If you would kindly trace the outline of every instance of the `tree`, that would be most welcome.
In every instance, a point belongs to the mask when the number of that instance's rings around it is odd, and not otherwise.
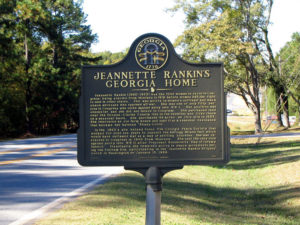
[[[85,56],[91,44],[98,38],[92,32],[89,25],[86,25],[86,17],[83,12],[80,3],[72,0],[65,0],[55,1],[47,0],[45,1],[38,1],[39,7],[43,13],[43,18],[35,21],[34,24],[37,28],[44,36],[46,43],[44,44],[47,55],[48,65],[50,66],[45,74],[48,81],[44,85],[50,96],[48,104],[44,104],[48,109],[48,114],[47,122],[51,129],[59,131],[66,120],[69,125],[73,121],[78,123],[78,109],[77,100],[79,97],[80,66],[85,62],[94,60]]]
[[[101,61],[100,59],[97,63],[101,65],[108,65],[116,63],[122,60],[126,55],[128,51],[128,48],[126,51],[122,52],[112,53],[109,51],[101,52],[96,55],[98,55],[101,57]]]
[[[297,103],[298,107],[298,120],[299,122],[300,112],[300,33],[298,32],[299,33],[294,33],[292,36],[292,40],[289,42],[285,44],[285,45],[280,51],[278,55],[278,59],[280,63],[280,82],[284,84],[285,92],[292,97],[295,102]]]
[[[21,66],[22,62],[21,58],[19,56],[18,40],[15,35],[17,27],[16,16],[14,12],[16,5],[16,0],[1,0],[0,3],[0,107],[0,136],[4,136],[19,135],[23,130],[25,123],[23,88],[20,79],[20,75],[18,72]]]
[[[34,96],[34,92],[33,88],[36,82],[37,77],[33,74],[35,62],[38,60],[37,56],[39,53],[43,40],[43,34],[39,32],[36,26],[35,27],[35,22],[44,18],[43,12],[40,7],[37,1],[33,0],[25,1],[17,1],[13,13],[16,17],[15,21],[16,21],[15,37],[18,41],[16,47],[18,50],[19,57],[22,63],[18,72],[20,75],[20,79],[24,86],[25,96],[25,111],[26,129],[27,135],[31,134],[33,130],[32,118],[33,118],[32,112],[34,111],[34,107],[32,103],[32,100]]]
[[[37,77],[42,69],[43,72],[38,83],[38,94],[35,100],[37,106],[43,106],[45,119],[42,123],[46,123],[50,130],[57,132],[61,130],[65,123],[70,124],[78,122],[78,102],[80,87],[80,67],[85,62],[91,61],[91,58],[85,57],[86,53],[91,45],[97,38],[92,32],[89,25],[86,25],[86,17],[83,12],[80,3],[72,0],[64,0],[56,1],[48,0],[42,1],[30,0],[35,4],[35,8],[39,9],[40,15],[39,19],[32,19],[32,23],[36,30],[43,35],[43,47],[38,61],[35,65],[37,69],[36,72]],[[23,11],[27,12],[26,6],[22,6]],[[47,96],[46,100],[43,96]],[[44,89],[40,90],[41,86]]]
[[[183,57],[189,60],[205,61],[214,60],[219,60],[224,61],[226,80],[226,89],[229,91],[239,95],[243,98],[246,104],[252,111],[255,117],[255,132],[258,133],[262,132],[261,122],[260,87],[266,82],[268,78],[273,76],[278,70],[268,38],[268,29],[273,1],[271,0],[196,0],[192,1],[178,0],[173,10],[183,10],[186,16],[186,29],[182,35],[178,38],[175,44],[183,47]]]
[[[101,57],[90,57],[88,50],[92,42],[96,41],[97,36],[92,33],[90,28],[86,23],[86,18],[79,2],[71,0],[0,0],[0,10],[1,14],[0,21],[0,78],[1,82],[0,87],[0,127],[4,127],[8,130],[12,130],[16,120],[21,126],[16,126],[15,130],[24,131],[25,127],[29,133],[42,131],[47,129],[52,132],[58,132],[65,126],[70,126],[78,123],[78,101],[80,89],[80,68],[82,64],[97,61]],[[12,117],[14,109],[18,109],[18,120]]]

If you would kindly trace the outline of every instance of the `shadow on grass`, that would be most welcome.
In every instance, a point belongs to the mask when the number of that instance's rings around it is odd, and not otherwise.
[[[219,187],[205,181],[194,182],[190,182],[183,178],[181,179],[165,176],[162,195],[162,211],[174,216],[168,219],[167,224],[201,224],[201,222],[215,224],[257,224],[272,225],[291,224],[296,225],[300,224],[300,207],[298,203],[300,198],[300,186],[275,186],[271,188],[264,188],[250,189],[234,187]],[[144,179],[141,175],[128,173],[115,178],[91,193],[93,196],[89,200],[82,203],[91,207],[102,207],[113,208],[117,214],[121,210],[127,209],[126,213],[137,209],[145,211],[145,200],[146,196]],[[220,173],[229,168],[236,169],[263,168],[271,165],[275,166],[290,162],[294,162],[300,159],[300,141],[297,142],[275,143],[270,142],[265,144],[255,145],[256,144],[232,145],[232,157],[230,163],[224,167],[220,167]],[[181,223],[175,220],[179,217],[182,219]],[[223,179],[231,179],[227,177]]]
[[[300,208],[294,208],[282,207],[282,202],[291,199],[300,197],[300,188],[288,187],[281,186],[276,188],[259,190],[257,189],[251,190],[247,190],[235,188],[226,188],[218,187],[206,184],[198,184],[186,182],[182,182],[172,179],[165,179],[164,190],[165,199],[164,204],[173,205],[168,209],[175,213],[180,210],[181,207],[188,207],[191,214],[196,216],[198,220],[205,218],[206,221],[233,224],[260,224],[259,221],[263,221],[262,224],[273,224],[279,217],[288,218],[300,222],[299,213]],[[269,215],[273,216],[276,218],[269,217],[267,222],[263,220]]]
[[[229,133],[232,135],[254,135],[255,134],[254,130],[242,130],[244,131],[238,130],[233,130]]]
[[[300,141],[295,142],[288,142],[279,144],[270,142],[268,143],[258,145],[254,144],[231,144],[231,156],[230,163],[225,166],[213,166],[219,168],[232,169],[241,170],[246,169],[261,168],[288,163],[295,162],[300,160]]]
[[[300,220],[300,214],[299,216],[300,207],[295,207],[283,206],[282,203],[295,198],[300,198],[300,188],[284,186],[268,189],[261,189],[247,190],[235,188],[230,188],[218,187],[207,184],[200,183],[192,183],[181,180],[166,177],[164,180],[162,196],[162,211],[170,212],[174,214],[183,215],[188,218],[187,225],[191,221],[204,221],[216,224],[275,224],[299,224]],[[135,174],[131,174],[118,177],[109,182],[105,185],[95,190],[92,194],[99,197],[84,203],[91,207],[106,207],[118,209],[142,207],[140,208],[145,208],[145,198],[146,194],[145,189],[144,179],[141,175]],[[103,196],[114,196],[113,198],[109,198],[103,201]]]

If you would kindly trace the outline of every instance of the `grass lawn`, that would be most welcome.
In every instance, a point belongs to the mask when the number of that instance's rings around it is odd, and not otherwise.
[[[228,116],[227,119],[228,123],[227,123],[230,129],[231,133],[231,135],[249,135],[254,134],[255,128],[254,121],[254,117],[252,116]],[[300,126],[294,125],[290,128],[288,129],[284,127],[279,127],[277,123],[268,123],[267,124],[265,120],[262,120],[262,128],[264,133],[285,133],[296,132],[300,132]],[[272,121],[275,122],[277,121]]]
[[[255,139],[240,140],[236,139],[232,140],[231,157],[230,163],[225,166],[185,166],[184,169],[171,172],[164,177],[163,182],[161,222],[163,225],[224,224],[230,225],[237,224],[252,224],[275,225],[300,224],[300,140],[293,138],[281,140],[277,138],[264,138],[258,146]],[[126,172],[104,184],[99,186],[89,193],[72,202],[68,203],[61,209],[51,214],[35,224],[42,225],[69,225],[73,224],[92,225],[110,225],[125,224],[132,225],[136,224],[140,225],[145,223],[145,189],[144,178],[136,172]]]

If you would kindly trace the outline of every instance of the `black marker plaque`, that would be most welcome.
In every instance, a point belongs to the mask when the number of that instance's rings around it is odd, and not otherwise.
[[[116,165],[128,167],[148,167],[152,166],[165,167],[179,166],[195,164],[221,164],[229,161],[229,135],[226,119],[226,109],[223,80],[223,63],[197,64],[184,61],[176,54],[172,45],[165,37],[158,34],[146,34],[136,39],[132,45],[127,56],[120,62],[114,65],[84,66],[82,70],[82,85],[80,105],[80,128],[78,134],[78,160],[81,165],[88,166],[99,166]]]

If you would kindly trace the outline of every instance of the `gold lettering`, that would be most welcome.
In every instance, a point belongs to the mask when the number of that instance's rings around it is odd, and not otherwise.
[[[200,77],[202,78],[203,76],[203,70],[199,70],[201,71],[197,70],[196,72],[196,76],[197,78]]]
[[[140,87],[144,87],[144,80],[141,80],[137,81],[137,86]]]
[[[170,79],[165,79],[165,87],[172,87],[172,80]]]
[[[156,76],[155,71],[151,71],[150,74],[150,78],[152,79],[156,79]]]
[[[122,72],[121,76],[122,77],[118,79],[126,79],[127,76],[127,72]]]
[[[129,77],[128,78],[125,78],[125,79],[134,79],[134,75],[133,75],[133,72],[129,72]],[[123,79],[124,79],[124,78]]]
[[[114,82],[114,88],[119,88],[120,86],[119,87],[119,83],[116,79]]]
[[[112,81],[113,77],[112,74],[113,73],[109,72],[106,79],[111,79]]]
[[[210,70],[206,70],[204,71],[205,73],[204,77],[208,78],[212,77],[211,76]]]
[[[208,151],[217,151],[217,125],[215,125],[217,116],[216,103],[216,95],[212,91],[203,92],[159,92],[154,94],[149,92],[110,93],[100,94],[96,94],[90,98],[90,124],[91,156],[95,158],[103,156],[108,157],[112,157],[126,155],[139,155],[143,157],[152,157],[167,158],[169,153],[173,151],[184,151],[186,155],[193,152]],[[126,80],[128,83],[117,80],[107,80],[106,84],[114,86],[114,82],[118,82],[120,86],[137,86],[137,82],[142,86],[148,86],[155,85],[154,80]],[[187,127],[183,126],[171,127],[163,126],[164,123],[179,123],[209,122],[198,126]],[[198,81],[197,77],[188,79],[176,79],[175,85],[186,85],[193,86]],[[173,85],[173,79],[165,79],[167,85]]]
[[[127,80],[123,80],[120,82],[120,86],[123,88],[128,86],[128,81]]]
[[[196,87],[197,85],[197,79],[192,79],[192,85],[190,86]]]
[[[151,87],[155,87],[156,86],[154,80],[151,80],[150,83],[149,87],[150,86]]]
[[[190,70],[187,71],[187,76],[190,77],[194,76],[192,75],[192,71]]]
[[[128,79],[128,73],[127,72],[123,72],[121,78],[117,78],[120,79]],[[116,79],[116,78],[115,77],[115,79]]]
[[[167,79],[167,78],[170,79],[170,71],[164,71],[164,78]]]
[[[181,86],[188,87],[196,87],[197,85],[197,79],[165,79],[165,87],[174,87],[172,86],[177,87]]]
[[[138,80],[129,80],[123,79],[125,80],[110,80],[106,81],[106,87],[111,88],[124,88],[131,87],[129,88],[141,87],[139,88],[146,87],[156,87],[155,81],[153,80],[146,80],[142,79]]]
[[[120,79],[120,72],[114,72],[114,79]]]
[[[186,76],[185,71],[179,71],[179,77],[181,78],[185,78]]]
[[[181,80],[180,79],[177,79],[173,80],[173,84],[176,88],[177,87],[181,86]]]
[[[100,76],[99,72],[97,72],[94,76],[94,80],[99,80]]]
[[[174,78],[178,78],[177,72],[175,71],[173,71],[173,73],[171,77],[173,79]]]
[[[106,82],[106,87],[111,88],[112,88],[113,85],[112,80],[111,82],[110,80]]]
[[[139,81],[140,77],[141,72],[137,71],[136,74],[137,79],[138,79]]]
[[[182,86],[190,86],[190,79],[183,79],[182,82]]]
[[[149,71],[143,71],[142,74],[144,75],[144,79],[148,79],[148,77]]]
[[[105,72],[101,72],[101,80],[107,79],[105,78],[106,74]]]
[[[130,80],[130,87],[137,87],[135,85],[135,81],[134,80]]]

